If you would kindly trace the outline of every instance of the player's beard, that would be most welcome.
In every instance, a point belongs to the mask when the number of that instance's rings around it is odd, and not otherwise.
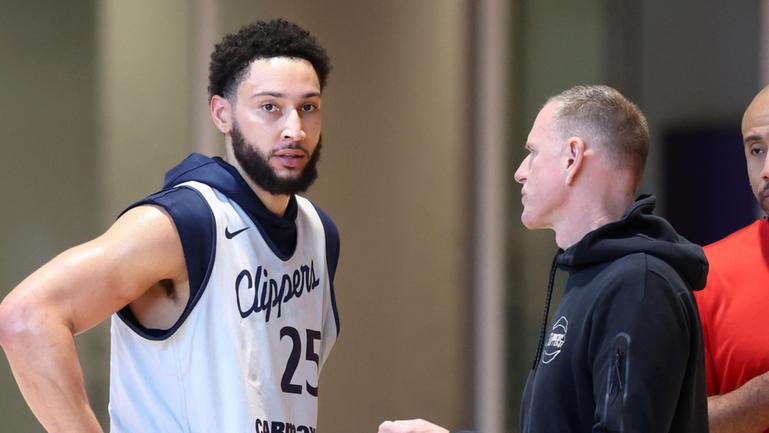
[[[275,195],[289,195],[306,191],[318,176],[317,165],[320,158],[320,152],[322,145],[320,137],[315,149],[299,176],[292,178],[280,178],[268,163],[268,156],[263,155],[257,148],[246,141],[236,122],[231,132],[231,136],[234,155],[240,165],[251,180],[264,190]]]

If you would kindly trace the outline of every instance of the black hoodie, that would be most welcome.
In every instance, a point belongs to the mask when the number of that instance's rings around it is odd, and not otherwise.
[[[182,243],[190,286],[190,301],[178,322],[170,329],[148,329],[139,324],[128,307],[117,313],[133,330],[149,339],[160,340],[167,338],[179,327],[192,309],[213,264],[215,253],[215,223],[210,210],[204,199],[194,189],[177,186],[188,181],[197,181],[211,186],[237,203],[250,217],[266,242],[278,257],[287,258],[293,254],[296,245],[297,231],[295,220],[298,212],[296,198],[292,195],[284,215],[278,216],[266,208],[234,167],[218,157],[211,158],[194,152],[166,173],[162,190],[131,205],[128,209],[141,205],[153,205],[162,207],[172,218]],[[326,233],[328,267],[332,298],[334,297],[333,282],[339,254],[339,234],[335,225],[325,212],[315,205]]]
[[[575,245],[556,254],[551,272],[547,298],[548,305],[557,268],[569,272],[566,286],[559,304],[547,325],[543,327],[535,361],[524,391],[521,418],[521,431],[525,433],[616,432],[708,432],[707,407],[702,335],[696,306],[691,291],[704,288],[708,266],[701,248],[683,239],[664,219],[652,215],[656,199],[642,195],[628,210],[621,220],[601,227],[589,233]]]

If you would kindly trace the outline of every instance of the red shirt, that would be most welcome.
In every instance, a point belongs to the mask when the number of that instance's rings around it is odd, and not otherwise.
[[[752,378],[769,370],[769,221],[760,220],[704,248],[710,266],[706,288],[695,293],[702,321],[705,349],[708,395],[721,395],[738,388]]]

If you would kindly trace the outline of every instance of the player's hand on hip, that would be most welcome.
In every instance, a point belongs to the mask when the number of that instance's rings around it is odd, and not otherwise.
[[[385,421],[379,426],[378,433],[450,433],[447,429],[421,419],[416,419],[412,420]]]

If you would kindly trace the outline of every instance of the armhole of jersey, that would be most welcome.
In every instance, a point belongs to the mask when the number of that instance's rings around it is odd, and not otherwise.
[[[184,322],[200,299],[207,284],[214,263],[216,243],[216,229],[214,215],[201,193],[193,188],[183,186],[161,191],[129,206],[123,213],[130,209],[142,205],[155,205],[161,207],[171,216],[182,243],[190,290],[189,300],[178,320],[168,329],[159,329],[147,328],[140,324],[128,306],[117,312],[118,317],[129,327],[141,337],[151,340],[164,340],[170,337]]]
[[[340,321],[335,298],[334,285],[334,279],[339,257],[340,249],[340,241],[338,229],[329,216],[314,203],[311,202],[321,220],[324,229],[326,242],[326,258],[328,267],[330,286],[330,297],[338,336],[340,332]]]

